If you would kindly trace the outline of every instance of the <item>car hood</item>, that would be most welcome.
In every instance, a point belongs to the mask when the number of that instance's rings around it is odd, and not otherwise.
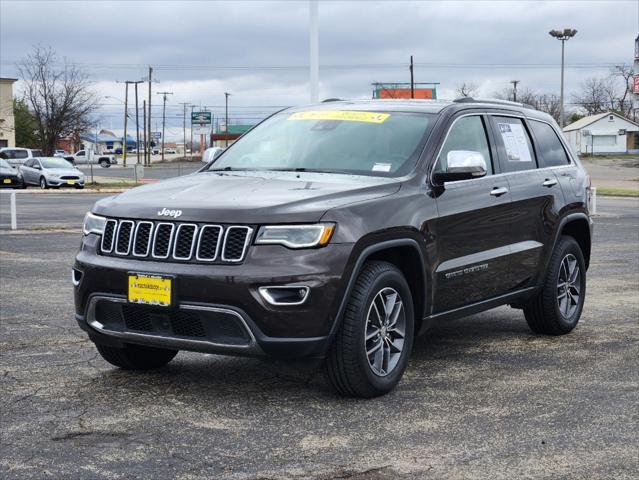
[[[255,224],[291,222],[317,222],[328,209],[393,194],[400,189],[399,180],[390,178],[303,172],[241,172],[206,172],[193,174],[132,189],[119,195],[98,201],[92,210],[97,214],[124,218],[175,219],[182,221]],[[159,215],[164,210],[182,211],[179,216]]]
[[[5,175],[15,176],[18,175],[18,170],[14,168],[12,168],[0,167],[0,174]]]
[[[80,170],[63,168],[45,168],[44,171],[49,174],[53,174],[61,176],[66,175],[78,176],[82,176],[83,174]]]

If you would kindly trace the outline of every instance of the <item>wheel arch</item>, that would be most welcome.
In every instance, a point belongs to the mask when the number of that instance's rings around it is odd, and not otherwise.
[[[340,326],[352,288],[366,261],[373,260],[386,261],[397,266],[404,275],[411,291],[414,309],[415,333],[419,333],[426,306],[426,281],[424,269],[424,258],[417,241],[411,238],[401,238],[403,239],[386,240],[365,247],[358,256],[349,278],[346,289],[344,290],[338,311],[330,333],[331,340]]]
[[[591,220],[585,213],[576,213],[574,214],[570,214],[563,218],[560,223],[555,236],[553,247],[553,251],[559,239],[562,235],[573,237],[576,240],[580,247],[584,256],[585,263],[587,268],[589,267],[591,252]]]

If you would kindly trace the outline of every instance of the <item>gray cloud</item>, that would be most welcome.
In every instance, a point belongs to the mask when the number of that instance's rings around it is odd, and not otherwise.
[[[308,98],[308,9],[306,1],[252,2],[177,2],[20,1],[0,0],[0,66],[3,76],[16,75],[14,63],[28,53],[34,43],[50,44],[58,53],[60,59],[79,63],[90,73],[102,95],[123,96],[123,87],[114,80],[136,79],[146,75],[146,64],[156,66],[157,89],[173,89],[175,93],[167,107],[171,126],[181,124],[179,101],[207,105],[222,105],[224,91],[233,92],[231,113],[238,120],[254,121],[273,109],[254,106],[303,104]],[[320,73],[322,97],[370,97],[372,81],[408,81],[407,61],[411,53],[417,62],[416,81],[440,82],[440,95],[451,96],[456,85],[466,80],[482,86],[483,96],[504,88],[512,78],[521,80],[520,86],[556,93],[559,87],[560,44],[546,33],[553,28],[575,27],[580,33],[567,44],[567,63],[582,67],[567,69],[567,91],[575,90],[584,77],[607,74],[607,64],[633,61],[633,41],[638,32],[639,1],[613,1],[494,2],[408,2],[400,1],[354,2],[320,1]],[[103,116],[116,125],[121,107],[114,101],[104,101]]]

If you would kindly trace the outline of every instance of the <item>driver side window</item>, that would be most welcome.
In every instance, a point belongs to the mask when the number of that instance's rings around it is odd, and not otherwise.
[[[493,174],[492,162],[489,145],[483,120],[480,115],[463,117],[454,122],[450,130],[437,160],[436,172],[446,172],[447,168],[447,158],[449,152],[457,150],[479,152],[483,157],[486,164],[487,175]]]

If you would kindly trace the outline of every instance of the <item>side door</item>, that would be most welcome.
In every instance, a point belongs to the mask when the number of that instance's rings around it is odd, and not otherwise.
[[[75,163],[84,164],[88,163],[87,155],[85,150],[80,150],[74,155],[74,159]]]
[[[563,200],[563,194],[558,181],[552,171],[544,168],[539,168],[539,144],[534,144],[529,125],[523,116],[496,114],[491,116],[491,123],[496,140],[500,169],[508,181],[511,191],[511,218],[513,226],[511,236],[511,258],[508,279],[510,289],[517,289],[537,285],[538,275],[553,234]]]
[[[482,114],[465,114],[453,120],[436,160],[435,170],[446,171],[448,152],[459,150],[479,152],[485,160],[488,172],[485,177],[444,183],[437,197],[438,218],[434,223],[433,233],[435,237],[436,259],[433,276],[433,312],[438,313],[497,296],[505,292],[507,282],[510,230],[509,206],[511,201],[507,179],[498,174],[496,154],[487,125],[487,117]]]
[[[33,167],[34,159],[29,159],[22,165],[19,168],[22,173],[24,181],[29,184],[33,183]]]

